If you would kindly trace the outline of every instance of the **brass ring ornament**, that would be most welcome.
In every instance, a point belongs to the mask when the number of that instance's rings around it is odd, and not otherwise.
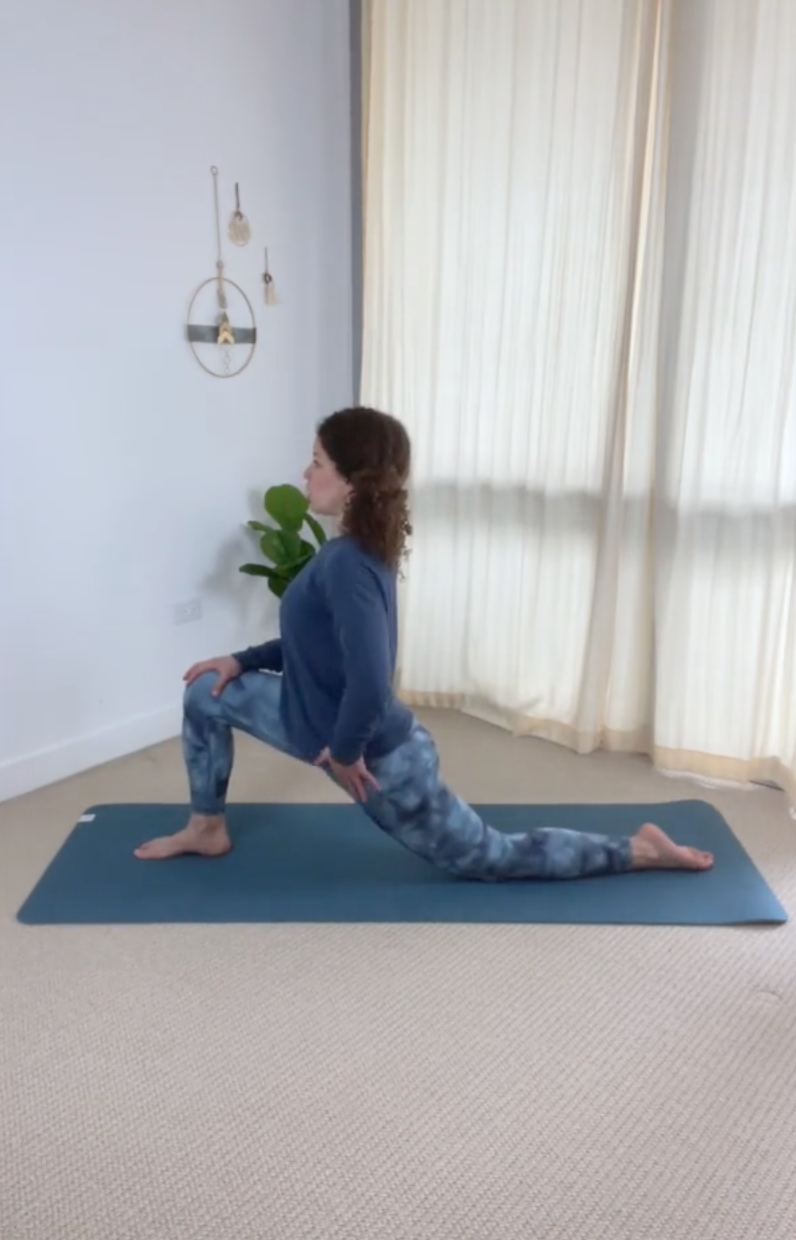
[[[203,281],[193,294],[187,316],[187,338],[197,362],[211,376],[221,378],[232,378],[242,373],[253,357],[257,339],[254,311],[250,301],[241,287],[221,274]],[[212,301],[216,302],[215,313],[198,313],[206,304],[207,311],[213,311]],[[220,305],[219,292],[225,304]],[[195,312],[201,321],[194,320]]]
[[[210,170],[213,178],[217,252],[217,275],[202,282],[195,291],[190,302],[187,319],[187,338],[198,364],[211,376],[221,378],[230,378],[239,375],[250,362],[256,348],[256,326],[253,308],[242,287],[225,277],[221,246],[221,231],[218,189],[218,167],[212,166]],[[235,304],[230,307],[230,297]]]

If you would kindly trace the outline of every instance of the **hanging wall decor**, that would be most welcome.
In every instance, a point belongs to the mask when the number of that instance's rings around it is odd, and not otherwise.
[[[265,299],[266,305],[271,306],[277,305],[279,301],[274,281],[269,267],[268,250],[266,247],[265,252],[265,261],[263,279],[265,290]]]
[[[241,210],[239,186],[236,182],[235,187],[236,208],[230,220],[228,227],[228,236],[233,243],[239,246],[245,246],[251,238],[251,228],[248,220]]]
[[[210,170],[213,178],[217,248],[216,275],[202,282],[193,294],[188,311],[187,337],[197,361],[204,370],[215,377],[230,378],[240,374],[250,362],[256,346],[256,328],[254,312],[251,303],[242,289],[225,275],[221,244],[221,230],[218,191],[218,169],[214,165]]]

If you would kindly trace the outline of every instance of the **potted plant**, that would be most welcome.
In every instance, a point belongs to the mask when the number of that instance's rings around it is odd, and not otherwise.
[[[240,566],[240,572],[267,578],[269,588],[276,597],[281,598],[290,583],[314,556],[327,539],[322,527],[309,511],[309,502],[300,489],[288,483],[269,488],[264,495],[264,509],[276,524],[275,526],[252,520],[248,521],[248,527],[260,535],[259,542],[261,551],[270,564],[248,563]],[[314,543],[302,536],[305,525],[314,537]]]

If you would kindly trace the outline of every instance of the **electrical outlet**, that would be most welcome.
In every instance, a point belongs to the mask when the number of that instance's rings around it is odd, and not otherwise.
[[[172,617],[174,625],[180,625],[195,622],[202,618],[202,606],[200,598],[187,601],[175,604],[172,609]]]

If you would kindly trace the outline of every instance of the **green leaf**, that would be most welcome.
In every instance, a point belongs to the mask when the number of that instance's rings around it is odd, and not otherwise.
[[[239,571],[248,575],[266,577],[271,591],[281,598],[290,583],[310,561],[314,557],[311,553],[292,564],[281,566],[279,569],[257,564],[248,564],[240,566]]]
[[[290,583],[290,581],[283,578],[280,578],[275,576],[269,581],[268,585],[270,590],[276,597],[281,599]]]
[[[260,545],[263,555],[277,565],[281,565],[286,559],[285,553],[282,541],[282,531],[278,531],[271,529],[267,529],[263,534],[260,540]]]
[[[272,568],[263,565],[250,563],[240,566],[239,572],[254,576],[261,576],[271,578],[279,576]]]
[[[319,522],[307,511],[304,519],[317,540],[319,546],[323,545],[327,540],[326,534]]]
[[[268,532],[261,537],[260,544],[263,554],[281,569],[285,569],[305,560],[315,553],[315,548],[293,531],[280,531]]]
[[[309,506],[306,496],[297,488],[288,484],[284,484],[272,487],[264,495],[264,506],[269,515],[276,521],[284,531],[298,532],[302,525]]]
[[[305,553],[303,549],[304,546],[303,541],[297,532],[288,530],[281,530],[278,536],[280,540],[282,549],[282,558],[281,562],[285,565],[289,565],[294,564],[300,560]]]
[[[260,548],[269,565],[249,564],[240,567],[240,572],[266,578],[271,592],[281,599],[289,584],[317,553],[318,547],[301,535],[300,531],[305,519],[321,545],[326,536],[317,521],[308,515],[308,500],[296,487],[285,485],[271,488],[264,497],[265,508],[279,524],[278,528],[253,520],[247,522],[248,528],[261,535],[259,540]]]

